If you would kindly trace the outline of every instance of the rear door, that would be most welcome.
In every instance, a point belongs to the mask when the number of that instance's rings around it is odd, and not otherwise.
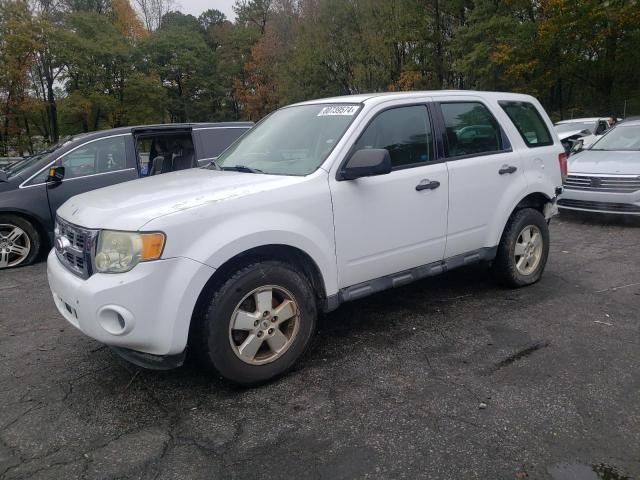
[[[166,127],[143,127],[133,130],[134,139],[135,159],[140,176],[145,177],[195,167],[197,154],[191,127],[178,127],[170,125]]]
[[[48,182],[46,186],[50,212],[53,219],[58,208],[71,197],[85,192],[138,178],[134,157],[132,135],[128,133],[108,136],[87,141],[69,151],[55,161],[54,166],[61,166],[65,168],[64,179],[59,183]]]
[[[196,142],[198,153],[198,164],[203,165],[216,158],[234,142],[247,131],[252,127],[248,126],[217,126],[215,127],[208,127],[194,128],[194,138]]]
[[[440,96],[437,109],[440,119],[439,124],[445,145],[449,178],[449,209],[445,258],[476,251],[483,247],[494,247],[497,242],[494,225],[502,212],[513,207],[512,202],[526,188],[527,182],[519,155],[513,151],[510,141],[496,117],[500,115],[497,105],[491,107],[483,99],[467,96]]]

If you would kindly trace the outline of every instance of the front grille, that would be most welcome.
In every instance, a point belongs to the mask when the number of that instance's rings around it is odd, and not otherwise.
[[[605,202],[600,202],[579,200],[567,199],[560,199],[557,204],[561,207],[574,208],[588,210],[593,210],[617,213],[640,213],[640,206],[632,204]]]
[[[92,275],[91,264],[91,254],[98,231],[84,228],[77,226],[58,218],[56,219],[55,240],[55,249],[58,258],[65,267],[75,274],[85,279]]]
[[[564,188],[575,190],[582,190],[619,193],[631,193],[640,190],[640,176],[601,176],[579,175],[569,175],[564,182]]]

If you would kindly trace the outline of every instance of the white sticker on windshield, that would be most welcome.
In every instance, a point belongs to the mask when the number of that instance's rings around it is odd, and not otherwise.
[[[338,115],[351,116],[355,114],[358,110],[358,106],[352,105],[339,105],[334,106],[329,106],[325,107],[319,112],[317,116],[333,116]]]

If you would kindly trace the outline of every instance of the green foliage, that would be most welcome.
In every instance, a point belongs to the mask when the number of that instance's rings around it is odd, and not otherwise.
[[[281,105],[314,97],[378,91],[453,88],[489,89],[525,92],[537,96],[555,117],[612,114],[640,114],[640,48],[640,7],[637,0],[317,0],[236,0],[234,21],[215,9],[205,11],[198,18],[172,10],[173,0],[134,0],[145,21],[137,16],[128,0],[32,0],[31,9],[25,0],[1,0],[0,13],[0,150],[30,150],[34,135],[53,143],[59,135],[115,126],[172,121],[258,119]]]
[[[164,19],[160,28],[145,40],[141,47],[145,72],[158,77],[160,84],[166,91],[166,107],[169,120],[174,122],[201,121],[209,118],[212,107],[212,96],[215,91],[215,57],[205,40],[204,31],[195,17],[170,12]]]

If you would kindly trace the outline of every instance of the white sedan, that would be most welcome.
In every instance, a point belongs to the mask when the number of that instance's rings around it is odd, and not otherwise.
[[[640,120],[626,121],[612,129],[589,148],[572,155],[568,161],[568,176],[564,183],[564,191],[558,203],[561,209],[589,211],[606,213],[640,215]]]
[[[608,118],[603,118],[593,117],[591,118],[580,118],[560,121],[555,124],[555,129],[567,153],[574,147],[574,143],[579,139],[582,143],[582,147],[586,148],[590,146],[604,134],[610,127]]]

